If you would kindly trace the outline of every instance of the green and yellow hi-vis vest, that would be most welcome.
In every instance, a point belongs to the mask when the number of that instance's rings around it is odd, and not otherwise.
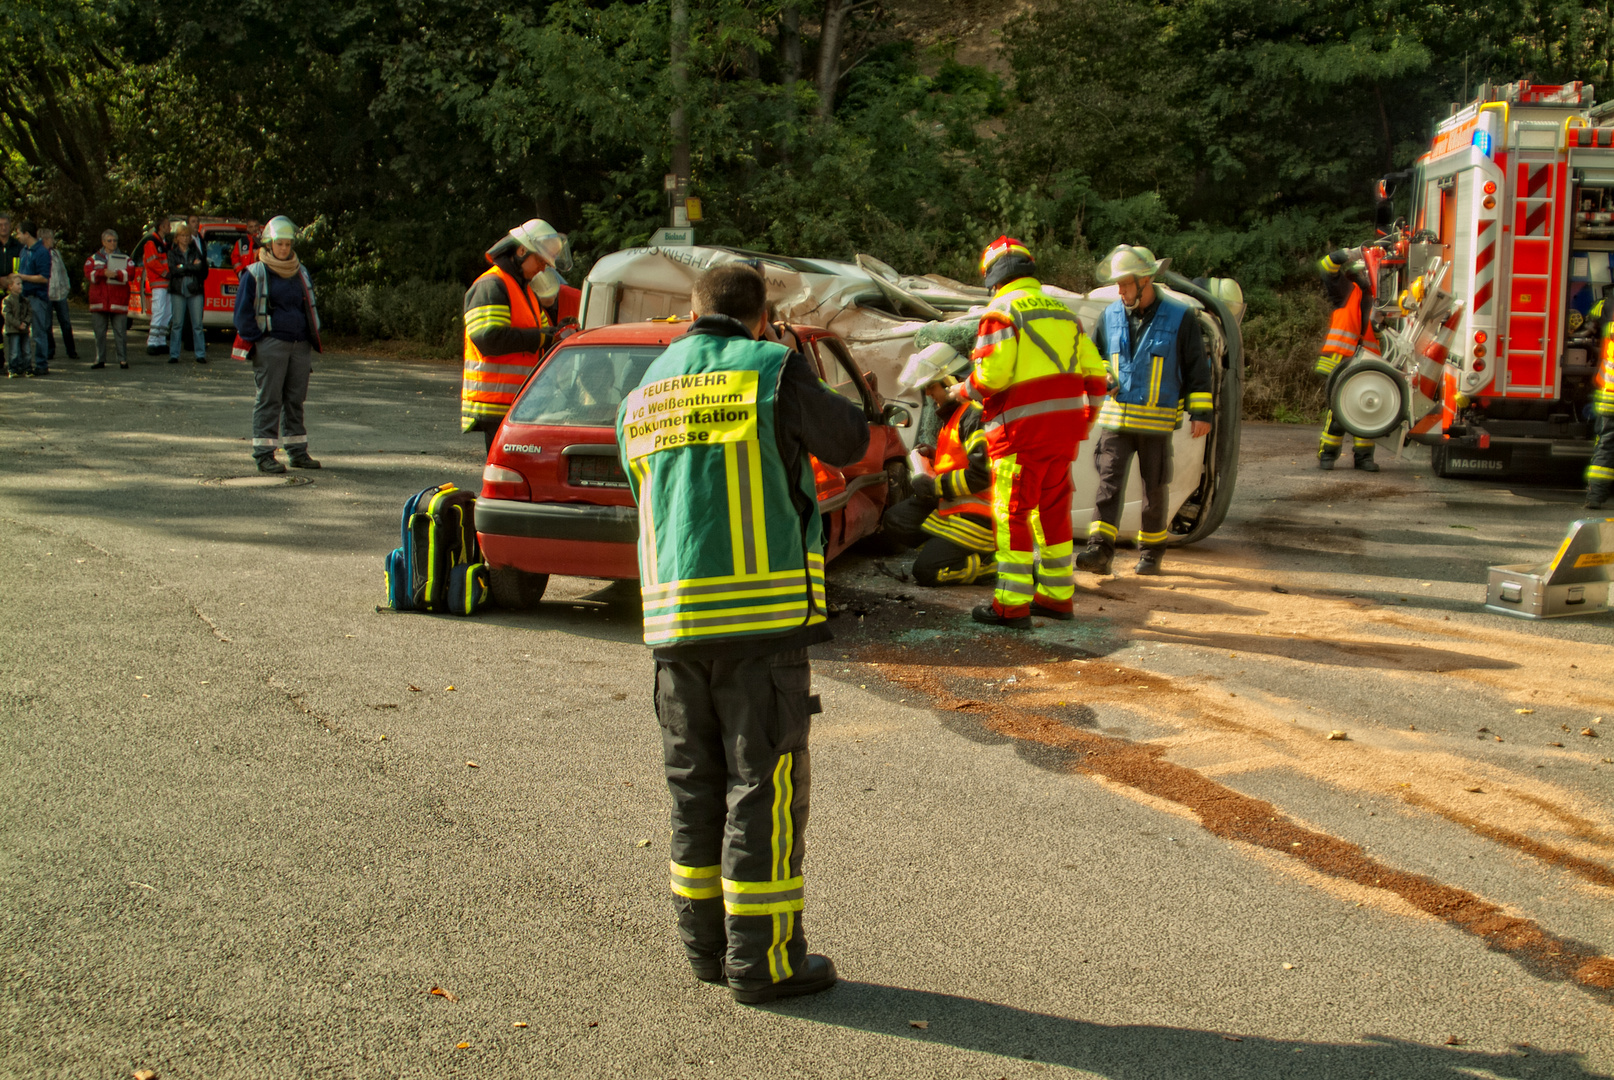
[[[826,620],[822,530],[812,473],[788,477],[777,448],[775,403],[788,352],[781,344],[690,333],[675,340],[649,367],[640,386],[620,405],[616,433],[639,513],[639,556],[646,645],[663,646],[780,633]],[[792,499],[793,486],[812,509],[804,520]]]

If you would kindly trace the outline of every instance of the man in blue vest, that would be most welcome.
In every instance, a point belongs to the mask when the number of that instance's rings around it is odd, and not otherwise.
[[[1099,269],[1104,280],[1116,283],[1120,297],[1104,310],[1094,341],[1108,363],[1113,389],[1096,422],[1101,430],[1096,456],[1099,478],[1094,519],[1089,526],[1089,544],[1077,558],[1078,569],[1098,574],[1110,573],[1128,475],[1134,456],[1137,460],[1143,488],[1142,524],[1137,538],[1142,551],[1135,573],[1146,575],[1159,574],[1167,532],[1173,432],[1180,426],[1184,409],[1191,415],[1191,436],[1197,440],[1210,432],[1213,413],[1212,375],[1197,318],[1189,305],[1154,288],[1152,279],[1164,267],[1146,248],[1118,245]]]
[[[766,324],[766,286],[750,266],[732,262],[709,271],[694,286],[694,324],[656,359],[617,412],[617,439],[638,507],[640,572],[645,639],[656,659],[655,704],[663,735],[665,773],[673,802],[670,883],[685,953],[700,980],[727,983],[737,1002],[757,1004],[826,990],[837,978],[829,958],[807,954],[803,931],[803,834],[808,815],[810,715],[820,708],[811,692],[807,647],[827,640],[823,539],[811,456],[838,467],[859,460],[869,444],[868,422],[862,409],[825,386],[803,355],[761,338]]]

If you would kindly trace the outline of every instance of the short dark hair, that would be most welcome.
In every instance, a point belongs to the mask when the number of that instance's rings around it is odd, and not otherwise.
[[[17,225],[18,232],[33,236],[37,236],[37,228],[34,222],[28,220],[24,220]]]
[[[731,262],[715,268],[699,279],[694,288],[694,304],[701,314],[719,314],[731,317],[750,327],[766,312],[766,285],[761,275],[749,266]]]

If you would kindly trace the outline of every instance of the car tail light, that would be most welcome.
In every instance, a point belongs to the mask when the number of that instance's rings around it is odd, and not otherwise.
[[[489,463],[485,466],[482,476],[483,481],[482,496],[486,498],[514,500],[529,500],[531,496],[530,488],[527,480],[521,473],[506,467]]]

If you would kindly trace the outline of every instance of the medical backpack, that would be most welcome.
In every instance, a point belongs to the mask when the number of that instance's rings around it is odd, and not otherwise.
[[[402,514],[401,545],[384,560],[387,603],[396,611],[450,612],[461,615],[470,615],[488,604],[488,570],[482,560],[474,524],[475,495],[448,483],[422,490],[406,501]]]

